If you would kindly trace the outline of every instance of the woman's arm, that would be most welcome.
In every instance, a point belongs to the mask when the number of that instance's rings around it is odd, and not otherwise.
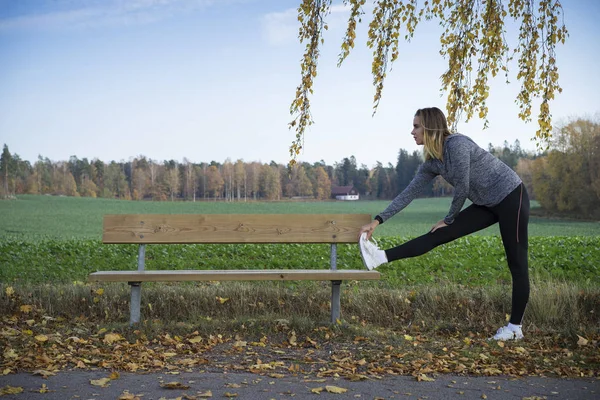
[[[411,203],[437,175],[436,173],[431,170],[431,163],[427,161],[425,163],[421,164],[415,176],[409,184],[388,206],[385,210],[378,215],[378,219],[379,223],[383,223],[388,219],[399,212]]]

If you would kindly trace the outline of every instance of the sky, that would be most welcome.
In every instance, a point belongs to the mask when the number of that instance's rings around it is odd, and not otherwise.
[[[123,161],[142,155],[152,159],[200,162],[235,160],[287,163],[295,132],[288,129],[290,105],[300,82],[300,62],[305,46],[298,41],[297,0],[0,0],[0,142],[23,159],[35,162],[39,155],[61,162],[71,157]],[[339,1],[334,0],[312,97],[312,115],[315,123],[306,131],[304,149],[297,159],[311,163],[323,161],[330,165],[350,156],[370,168],[378,162],[396,164],[399,149],[418,150],[410,134],[414,112],[419,108],[435,106],[445,110],[446,102],[440,91],[440,79],[448,63],[439,55],[441,27],[429,21],[419,25],[411,43],[401,43],[399,59],[388,74],[377,114],[372,114],[371,52],[366,47],[369,6],[357,32],[356,47],[339,69],[336,64],[349,12]],[[570,37],[556,51],[562,91],[550,105],[554,124],[563,124],[574,118],[597,118],[600,111],[600,49],[598,44],[600,4],[597,0],[563,0],[564,18]],[[515,100],[521,85],[514,78],[508,86],[502,76],[491,81],[488,130],[479,119],[460,123],[457,130],[473,138],[481,147],[519,140],[522,148],[534,151],[537,108],[533,108],[534,123],[520,121]]]

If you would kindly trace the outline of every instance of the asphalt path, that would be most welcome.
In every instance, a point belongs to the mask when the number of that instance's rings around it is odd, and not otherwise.
[[[175,374],[163,373],[121,373],[117,379],[111,380],[106,387],[95,386],[90,382],[109,377],[110,371],[65,371],[46,378],[28,373],[11,374],[0,377],[0,391],[8,386],[23,388],[22,393],[0,396],[4,399],[41,399],[45,400],[88,399],[133,399],[136,394],[141,400],[225,398],[261,400],[278,399],[448,399],[520,399],[537,400],[548,399],[575,400],[600,399],[600,378],[571,379],[540,377],[517,378],[504,376],[478,377],[451,375],[433,375],[434,381],[419,381],[411,376],[387,376],[380,379],[370,379],[353,382],[345,379],[328,378],[319,379],[312,376],[288,375],[275,377],[239,372],[188,372]],[[173,389],[164,387],[174,383],[190,387],[184,388],[180,386]],[[344,393],[327,392],[327,388],[331,391],[346,389]]]

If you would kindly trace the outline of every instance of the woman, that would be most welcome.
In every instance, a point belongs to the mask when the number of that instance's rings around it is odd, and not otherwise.
[[[512,311],[509,324],[500,328],[494,336],[494,340],[517,340],[523,338],[522,321],[530,290],[528,272],[528,235],[529,201],[526,189],[518,175],[509,167],[473,142],[469,137],[456,133],[451,135],[443,112],[437,108],[425,108],[417,111],[414,118],[412,134],[417,144],[424,146],[425,162],[421,165],[411,183],[370,223],[360,228],[359,239],[360,252],[366,267],[371,270],[384,263],[421,255],[436,247],[485,228],[498,222],[512,278]],[[396,247],[382,251],[370,240],[376,227],[402,210],[439,174],[454,187],[454,195],[448,214],[434,225],[428,233]],[[461,211],[466,199],[473,203]]]

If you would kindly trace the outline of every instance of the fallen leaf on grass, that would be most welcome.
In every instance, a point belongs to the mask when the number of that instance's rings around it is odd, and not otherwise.
[[[21,305],[20,307],[20,311],[24,313],[28,313],[32,311],[32,306],[30,305]]]
[[[581,336],[577,335],[579,339],[578,340],[577,345],[580,346],[586,346],[588,344],[588,340],[585,338]]]
[[[90,383],[95,386],[106,387],[108,387],[111,380],[110,378],[101,378],[103,379],[94,380],[90,380]]]
[[[22,387],[13,387],[8,385],[0,389],[0,395],[17,394],[24,392]]]
[[[8,297],[10,297],[14,294],[14,290],[12,286],[8,286],[7,288],[6,286],[5,292]]]
[[[192,343],[193,344],[199,343],[203,341],[203,338],[200,336],[196,336],[196,337],[189,339],[188,338],[188,342]]]
[[[165,384],[161,384],[161,387],[168,389],[180,389],[184,390],[189,389],[189,386],[183,384],[179,382],[173,381],[175,382],[170,382]]]
[[[121,335],[113,333],[109,333],[104,336],[104,340],[103,341],[107,344],[111,344],[117,341],[123,340],[122,339]]]
[[[45,335],[42,334],[40,335],[35,336],[35,340],[39,342],[44,342],[48,341],[48,337]]]

